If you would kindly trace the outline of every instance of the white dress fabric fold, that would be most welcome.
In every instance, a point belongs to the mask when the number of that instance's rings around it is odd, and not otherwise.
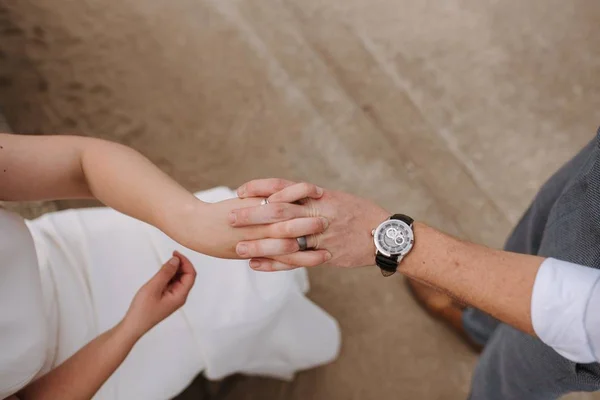
[[[197,271],[197,279],[185,306],[156,327],[141,339],[122,365],[96,395],[95,399],[142,400],[171,398],[180,392],[202,371],[209,379],[218,379],[236,373],[242,373],[291,379],[295,372],[327,363],[336,358],[340,347],[340,332],[336,321],[304,295],[310,287],[305,269],[276,273],[262,273],[251,270],[245,261],[216,259],[184,248],[153,227],[107,208],[95,208],[52,213],[27,223],[34,240],[40,270],[48,332],[48,362],[52,367],[58,365],[95,337],[118,323],[125,314],[135,293],[170,257],[174,249],[189,257]],[[196,195],[204,201],[214,202],[234,197],[235,193],[227,188],[216,188]]]

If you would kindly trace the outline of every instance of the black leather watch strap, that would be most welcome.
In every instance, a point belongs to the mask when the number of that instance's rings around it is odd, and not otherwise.
[[[395,272],[398,266],[398,256],[393,256],[389,257],[384,255],[379,252],[376,256],[376,263],[378,267],[389,272]]]
[[[406,223],[407,225],[412,226],[412,225],[414,222],[414,220],[410,217],[406,215],[402,214],[395,214],[391,216],[390,219],[394,219],[402,221]]]

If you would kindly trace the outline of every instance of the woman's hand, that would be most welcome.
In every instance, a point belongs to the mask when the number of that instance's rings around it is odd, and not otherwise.
[[[297,252],[298,247],[295,239],[259,240],[244,241],[238,244],[237,251],[252,259],[250,264],[252,268],[262,271],[284,270],[304,266],[313,266],[325,263],[332,266],[351,267],[374,265],[375,249],[371,231],[391,215],[373,202],[346,193],[326,190],[309,183],[296,183],[279,179],[263,179],[249,182],[238,188],[238,194],[241,198],[252,197],[268,197],[269,205],[233,210],[232,225],[238,227],[256,226],[261,224],[286,221],[305,216],[324,217],[329,221],[328,229],[321,233],[307,236],[308,248],[327,250],[331,255],[330,259],[311,257],[316,251]]]
[[[187,297],[195,282],[196,272],[190,261],[180,253],[174,252],[172,258],[137,292],[123,321],[123,325],[140,337],[160,322],[169,316],[185,304]]]
[[[27,400],[64,399],[64,400],[91,399],[94,395],[125,359],[137,341],[148,331],[183,305],[195,281],[196,273],[190,261],[181,254],[174,252],[172,257],[137,293],[124,319],[116,326],[97,337],[52,371],[27,386],[18,393],[18,399]]]
[[[288,219],[274,218],[272,222],[267,221],[259,225],[235,228],[231,219],[236,215],[231,212],[234,210],[247,208],[252,209],[259,206],[263,198],[252,198],[242,199],[236,198],[214,203],[205,203],[197,200],[194,205],[183,210],[173,211],[169,221],[165,221],[160,225],[169,227],[167,233],[175,240],[184,246],[201,253],[216,257],[233,259],[242,258],[251,258],[247,255],[236,252],[236,247],[239,242],[263,239],[273,240],[285,238],[292,239],[299,236],[316,235],[327,229],[328,223],[326,218],[305,214],[296,213],[296,219]],[[290,251],[298,251],[298,246],[295,240],[291,240],[292,247]],[[321,257],[327,252],[322,252]]]

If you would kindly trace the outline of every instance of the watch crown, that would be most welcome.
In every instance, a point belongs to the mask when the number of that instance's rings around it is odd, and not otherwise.
[[[371,234],[373,237],[375,233],[375,229],[374,228],[371,232]]]

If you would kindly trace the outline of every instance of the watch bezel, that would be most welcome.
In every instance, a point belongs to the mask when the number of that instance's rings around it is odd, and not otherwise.
[[[404,221],[397,219],[389,219],[382,222],[373,232],[373,237],[374,243],[378,252],[388,257],[393,257],[398,256],[399,258],[404,256],[409,253],[414,245],[414,233],[411,225],[408,224]],[[383,227],[387,225],[391,220],[401,225],[407,229],[410,241],[408,245],[402,252],[398,253],[390,253],[382,248],[379,242],[378,237]]]

